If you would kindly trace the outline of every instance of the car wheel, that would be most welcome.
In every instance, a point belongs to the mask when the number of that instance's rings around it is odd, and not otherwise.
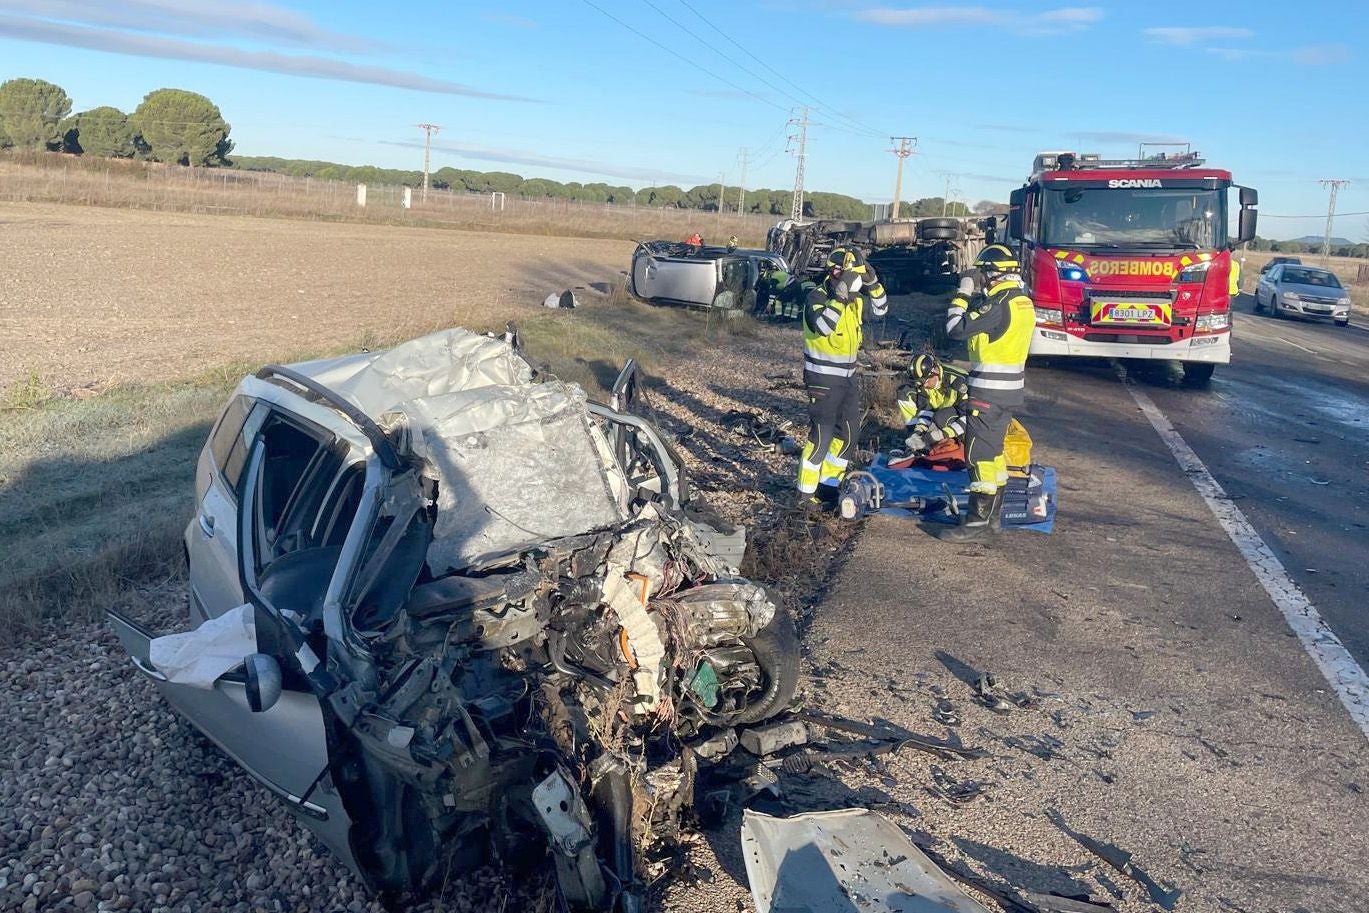
[[[1183,382],[1186,387],[1199,388],[1208,386],[1211,380],[1216,367],[1215,363],[1205,362],[1184,362]]]
[[[1279,309],[1277,294],[1270,296],[1269,303],[1269,308],[1270,316],[1275,319],[1280,319],[1282,316]]]
[[[1349,327],[1350,322],[1348,317],[1343,320],[1335,320],[1334,322],[1336,326],[1343,327]]]

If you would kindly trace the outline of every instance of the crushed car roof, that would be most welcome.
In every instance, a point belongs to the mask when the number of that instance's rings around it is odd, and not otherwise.
[[[487,563],[546,541],[611,526],[624,520],[626,483],[601,432],[591,422],[583,389],[557,380],[534,383],[532,368],[506,341],[455,328],[433,333],[384,351],[299,363],[288,367],[340,395],[392,434],[398,429],[407,436],[411,450],[438,474],[437,519],[428,556],[429,568],[437,575]]]

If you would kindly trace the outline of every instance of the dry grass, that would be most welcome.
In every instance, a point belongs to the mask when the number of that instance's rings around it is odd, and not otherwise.
[[[625,239],[682,238],[697,230],[711,240],[736,236],[746,245],[762,245],[774,217],[725,215],[696,211],[585,203],[564,200],[507,198],[498,212],[487,195],[431,190],[425,204],[415,192],[411,209],[402,208],[402,187],[387,185],[368,186],[366,207],[358,207],[356,184],[225,169],[194,169],[143,162],[85,158],[57,153],[7,153],[0,156],[0,201],[61,203],[161,211],[393,224],[552,236]]]
[[[1258,280],[1260,269],[1272,258],[1278,256],[1297,256],[1305,264],[1323,267],[1333,272],[1347,286],[1358,285],[1362,287],[1369,283],[1369,278],[1362,282],[1359,277],[1362,268],[1369,277],[1369,260],[1357,258],[1335,257],[1324,258],[1317,254],[1310,253],[1298,254],[1281,254],[1277,252],[1255,251],[1237,252],[1237,257],[1243,260],[1241,283],[1242,289],[1252,294]]]

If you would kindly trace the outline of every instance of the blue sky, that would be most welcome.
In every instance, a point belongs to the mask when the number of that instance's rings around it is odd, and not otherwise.
[[[942,194],[947,181],[961,200],[1002,199],[1025,175],[1037,150],[1074,148],[1122,157],[1143,141],[1184,140],[1261,192],[1262,234],[1281,238],[1322,231],[1327,197],[1319,178],[1348,178],[1338,208],[1345,213],[1369,210],[1369,120],[1362,113],[1369,82],[1369,23],[1343,2],[1211,4],[1049,2],[913,3],[896,0],[800,0],[750,3],[713,0],[570,0],[497,4],[287,0],[0,0],[0,78],[35,76],[63,85],[79,110],[106,104],[129,110],[151,89],[172,85],[209,95],[229,119],[238,152],[420,168],[422,122],[440,123],[433,164],[629,185],[739,181],[739,149],[750,150],[749,186],[791,187],[795,160],[785,152],[786,121],[799,103],[812,106],[807,185],[876,201],[891,197],[896,158],[887,152],[892,133],[920,138],[905,176],[904,198]],[[1369,235],[1369,215],[1338,219],[1336,233],[1359,241]]]

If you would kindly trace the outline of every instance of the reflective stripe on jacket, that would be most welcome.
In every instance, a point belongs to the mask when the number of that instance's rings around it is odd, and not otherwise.
[[[966,340],[970,362],[969,386],[972,397],[995,405],[1014,406],[1023,403],[1025,384],[1025,363],[1035,324],[1035,307],[1018,279],[997,282],[981,300],[970,302],[957,295],[949,311],[948,332],[952,339]]]
[[[858,353],[862,342],[864,298],[859,293],[848,302],[840,302],[830,297],[825,284],[813,289],[808,296],[803,315],[804,367],[805,371],[832,376],[852,376],[856,373]]]

